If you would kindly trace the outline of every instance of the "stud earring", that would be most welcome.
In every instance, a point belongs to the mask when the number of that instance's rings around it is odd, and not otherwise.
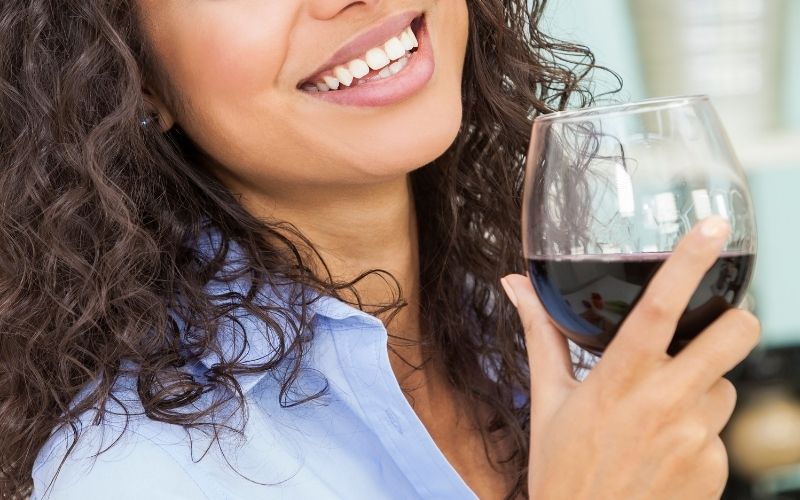
[[[148,129],[153,123],[157,121],[158,115],[154,113],[145,116],[140,119],[139,124],[142,129]]]

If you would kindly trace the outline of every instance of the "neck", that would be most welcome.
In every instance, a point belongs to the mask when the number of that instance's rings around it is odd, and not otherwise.
[[[416,219],[410,184],[406,177],[384,183],[333,189],[323,188],[318,191],[305,187],[294,193],[283,188],[279,197],[245,196],[243,201],[247,209],[257,217],[287,221],[296,226],[314,245],[335,280],[351,280],[371,269],[381,269],[389,272],[397,279],[406,298],[410,300],[418,294],[418,276],[419,268]],[[363,302],[370,304],[384,304],[391,296],[383,279],[369,278],[357,283],[356,288]],[[322,278],[323,272],[320,266],[314,266]]]
[[[419,309],[419,275],[418,236],[413,197],[409,177],[405,176],[378,184],[338,187],[334,189],[324,186],[317,189],[307,186],[292,188],[284,186],[268,194],[256,190],[230,179],[225,179],[232,192],[242,194],[241,202],[251,214],[262,219],[286,221],[296,226],[318,251],[333,279],[337,281],[349,281],[372,269],[380,269],[388,272],[397,280],[407,304],[386,325],[390,334],[413,342],[398,341],[393,347],[390,357],[397,378],[401,382],[415,371],[408,363],[419,366],[424,358],[417,341],[421,340]],[[391,302],[397,291],[380,275],[373,274],[361,280],[354,286],[363,304],[379,305]],[[311,266],[320,277],[326,277],[324,270],[312,262]],[[355,296],[345,296],[350,301]]]

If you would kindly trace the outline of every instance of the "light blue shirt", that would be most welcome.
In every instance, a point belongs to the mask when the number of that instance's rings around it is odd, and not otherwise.
[[[248,499],[473,499],[477,497],[443,455],[401,391],[390,364],[387,349],[387,331],[379,319],[332,297],[322,297],[311,306],[314,335],[303,364],[308,368],[297,382],[295,391],[315,392],[328,382],[326,395],[317,400],[283,408],[279,402],[280,382],[273,373],[237,376],[246,397],[247,420],[243,438],[225,434],[209,448],[209,438],[198,431],[191,431],[191,439],[183,427],[157,422],[140,415],[131,417],[126,429],[124,418],[107,413],[102,425],[91,425],[93,413],[80,418],[81,436],[54,482],[50,484],[72,439],[70,431],[56,430],[39,453],[33,472],[34,488],[32,500],[143,499],[159,500]],[[242,346],[242,334],[246,334],[249,345],[246,358],[252,362],[270,354],[270,337],[263,325],[248,315],[241,316],[242,332],[233,327],[224,334],[224,351],[232,353]],[[115,394],[134,408],[138,401],[133,380],[121,380]],[[218,359],[209,355],[191,369],[201,373]],[[93,459],[99,450],[111,447]],[[211,241],[218,241],[218,235],[212,234]]]

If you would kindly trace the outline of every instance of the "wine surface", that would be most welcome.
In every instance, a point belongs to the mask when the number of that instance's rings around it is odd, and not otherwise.
[[[585,349],[597,354],[602,353],[624,320],[640,298],[649,281],[670,254],[666,253],[640,253],[623,255],[540,257],[528,259],[529,274],[542,303],[559,328],[572,340]],[[729,253],[721,255],[705,275],[680,319],[668,352],[674,355],[726,310],[739,304],[746,293],[755,259],[753,254]],[[640,335],[647,335],[648,331],[641,331]],[[676,281],[683,278],[675,275]]]

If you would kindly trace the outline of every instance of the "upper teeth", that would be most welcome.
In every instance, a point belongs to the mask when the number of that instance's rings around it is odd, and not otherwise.
[[[363,57],[355,58],[347,63],[335,66],[330,72],[316,77],[314,82],[303,85],[303,90],[312,91],[324,91],[338,89],[340,85],[351,86],[357,80],[363,77],[372,70],[386,69],[380,72],[376,78],[384,78],[395,74],[405,66],[405,60],[408,52],[418,46],[418,42],[410,26],[397,35],[391,38],[380,46],[367,50]]]

